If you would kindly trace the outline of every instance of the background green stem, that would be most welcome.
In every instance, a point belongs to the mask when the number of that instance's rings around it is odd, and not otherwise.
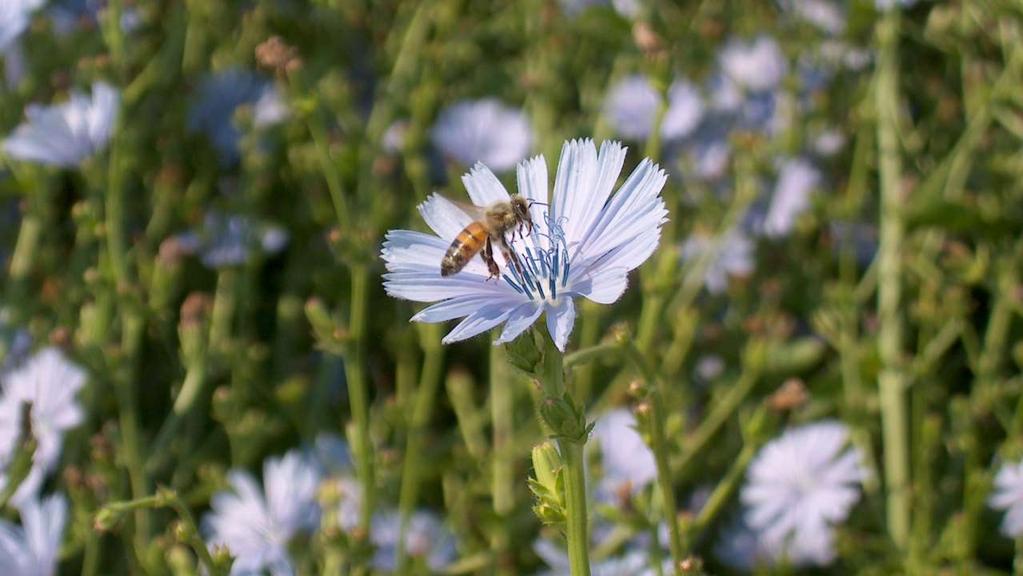
[[[894,9],[886,12],[878,27],[879,59],[876,87],[881,198],[880,235],[878,280],[879,350],[882,369],[879,379],[883,440],[888,531],[896,546],[902,549],[907,545],[910,526],[909,476],[910,472],[906,392],[906,379],[902,369],[903,332],[900,306],[902,288],[901,255],[904,234],[902,180],[898,138],[898,41],[899,11]]]

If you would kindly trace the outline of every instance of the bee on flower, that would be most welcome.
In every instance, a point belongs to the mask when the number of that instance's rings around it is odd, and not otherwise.
[[[618,143],[604,142],[599,151],[591,140],[574,140],[563,145],[552,196],[548,196],[548,174],[545,160],[541,155],[517,165],[518,196],[525,202],[532,226],[514,226],[504,236],[507,254],[499,250],[487,256],[497,268],[482,258],[470,258],[458,272],[444,277],[441,266],[454,240],[474,223],[475,216],[439,194],[433,195],[418,208],[433,234],[398,229],[388,233],[381,252],[387,269],[383,287],[391,297],[434,304],[416,314],[412,321],[435,322],[464,318],[442,341],[449,343],[467,339],[503,324],[504,328],[494,343],[511,342],[545,313],[548,330],[559,350],[564,350],[575,321],[574,299],[580,296],[601,304],[612,304],[626,291],[629,272],[646,261],[659,244],[661,227],[668,214],[660,194],[667,175],[652,161],[644,159],[615,194],[614,189],[625,160],[626,149]],[[482,209],[514,201],[492,171],[481,163],[462,178],[474,206]]]

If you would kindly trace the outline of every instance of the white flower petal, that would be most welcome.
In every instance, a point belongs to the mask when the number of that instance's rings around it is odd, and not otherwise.
[[[503,330],[500,336],[494,343],[500,344],[511,342],[532,325],[543,311],[544,307],[538,303],[528,302],[519,305],[509,315],[507,319]]]
[[[449,242],[455,238],[463,229],[473,221],[472,217],[448,199],[439,194],[433,194],[417,208],[429,227],[441,238]]]
[[[555,344],[560,351],[564,352],[566,346],[570,335],[574,326],[575,314],[575,309],[573,299],[566,297],[562,297],[555,304],[546,306],[546,320],[549,333]]]
[[[442,342],[446,344],[467,339],[486,331],[505,321],[516,308],[520,301],[512,300],[500,300],[491,302],[481,307],[468,316],[443,338]]]
[[[510,196],[505,188],[489,168],[481,163],[477,163],[462,179],[468,193],[474,204],[481,207],[485,207],[498,202],[509,202]]]

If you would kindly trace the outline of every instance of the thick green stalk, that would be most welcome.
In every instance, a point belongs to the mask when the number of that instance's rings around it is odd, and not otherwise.
[[[583,455],[583,444],[572,441],[563,440],[558,443],[564,460],[567,522],[566,527],[571,576],[590,576],[588,551],[588,530]]]
[[[587,503],[585,483],[583,453],[585,438],[577,439],[560,438],[558,442],[564,466],[565,499],[566,513],[566,533],[571,576],[590,576],[588,545],[588,534]],[[544,357],[544,384],[547,397],[560,398],[565,394],[563,359],[561,352],[550,338],[546,338],[547,345]]]
[[[424,361],[412,415],[407,429],[406,448],[403,463],[399,502],[399,508],[401,520],[398,553],[398,562],[399,572],[403,572],[407,567],[407,552],[405,544],[411,515],[416,505],[419,490],[421,454],[425,429],[431,417],[441,378],[444,352],[441,343],[440,325],[434,324],[426,324],[421,326],[421,344],[424,354]]]
[[[881,197],[880,234],[878,281],[879,348],[881,371],[879,379],[887,503],[887,521],[889,534],[896,545],[903,550],[908,542],[910,522],[909,478],[910,474],[906,390],[906,379],[902,369],[903,333],[901,313],[901,256],[904,233],[901,165],[898,140],[898,43],[899,10],[888,10],[878,27],[879,59],[875,93],[878,116],[878,133]]]
[[[359,528],[368,535],[372,518],[375,496],[375,484],[371,443],[369,427],[369,406],[367,384],[364,370],[365,354],[366,311],[369,305],[369,272],[363,264],[356,264],[351,267],[351,299],[349,325],[350,341],[345,359],[346,378],[352,418],[355,428],[355,438],[350,440],[356,457],[357,471],[363,494],[360,504]]]
[[[504,572],[502,558],[507,554],[510,541],[508,530],[508,516],[515,508],[514,488],[515,484],[514,465],[514,455],[512,451],[514,428],[514,391],[508,378],[509,374],[508,366],[504,357],[505,351],[499,346],[492,346],[490,354],[490,404],[493,429],[492,448],[492,486],[493,508],[497,521],[491,543],[498,573]]]

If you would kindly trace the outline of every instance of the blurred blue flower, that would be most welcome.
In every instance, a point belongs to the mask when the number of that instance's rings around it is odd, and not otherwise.
[[[404,545],[409,558],[422,559],[432,572],[441,572],[456,559],[457,554],[454,535],[445,527],[441,519],[435,513],[424,511],[416,511],[410,517]],[[397,555],[400,536],[400,514],[394,510],[377,513],[374,517],[371,529],[371,540],[376,548],[372,565],[378,570],[392,572],[397,569]]]
[[[1003,535],[1014,539],[1023,536],[1023,461],[1015,463],[1003,463],[996,475],[994,481],[994,490],[988,502],[991,507],[1006,512],[1000,528]]]
[[[56,348],[44,348],[3,378],[3,386],[0,392],[0,464],[5,469],[16,455],[20,439],[26,424],[23,420],[26,404],[30,407],[30,429],[37,444],[31,471],[16,491],[13,501],[17,504],[33,498],[47,475],[56,465],[60,457],[64,432],[79,425],[84,417],[82,408],[75,397],[86,381],[86,373]],[[0,476],[0,487],[6,486],[8,479],[4,471]]]
[[[646,576],[654,574],[648,564],[648,555],[642,552],[633,550],[622,555],[594,562],[589,569],[592,576]],[[568,553],[549,540],[539,540],[534,543],[533,550],[542,559],[549,569],[539,572],[537,576],[570,576],[571,572]]]
[[[200,84],[189,111],[188,127],[191,131],[204,133],[210,140],[220,155],[221,162],[228,165],[236,163],[240,156],[238,144],[241,134],[235,122],[235,111],[242,105],[253,105],[253,125],[258,128],[270,126],[286,119],[288,115],[287,105],[273,84],[264,78],[252,72],[231,68],[206,77]]]
[[[325,482],[333,483],[339,495],[337,514],[338,524],[343,530],[348,531],[355,529],[358,525],[362,493],[361,485],[354,476],[350,448],[345,440],[334,434],[323,433],[317,436],[312,453],[316,461],[323,472]]]
[[[548,172],[542,155],[518,165],[518,193],[531,204],[533,230],[511,245],[522,266],[508,265],[500,253],[493,254],[503,272],[498,280],[491,280],[483,260],[473,258],[460,273],[442,278],[439,266],[451,242],[475,218],[441,195],[433,195],[418,208],[435,235],[403,230],[389,231],[381,253],[388,271],[384,276],[385,290],[393,297],[422,302],[438,302],[415,315],[413,321],[438,322],[465,317],[442,341],[449,343],[469,338],[504,323],[504,330],[494,343],[511,342],[546,312],[548,330],[559,349],[564,350],[575,321],[574,298],[581,296],[602,304],[614,303],[626,289],[629,272],[644,262],[656,249],[667,214],[660,192],[667,175],[648,159],[644,159],[615,195],[611,195],[625,159],[626,149],[617,143],[604,142],[599,153],[591,140],[568,141],[562,149],[550,208],[545,205],[548,201]],[[478,164],[462,178],[471,199],[478,208],[509,201],[510,195],[486,165]]]
[[[771,91],[779,86],[788,70],[788,62],[778,43],[770,36],[763,35],[751,40],[731,39],[719,53],[719,63],[724,73],[744,91],[755,92]]]
[[[105,148],[112,134],[120,103],[120,94],[114,87],[102,82],[93,83],[91,97],[74,91],[67,103],[44,108],[33,104],[26,109],[27,122],[20,125],[3,143],[3,150],[14,159],[62,167],[73,167]]]
[[[792,158],[782,163],[766,215],[762,224],[762,231],[767,237],[774,238],[784,237],[791,233],[797,218],[809,208],[811,195],[820,185],[822,178],[821,174],[808,160],[801,158]]]
[[[846,143],[846,136],[842,131],[836,128],[826,128],[813,136],[811,147],[813,152],[821,157],[830,157],[835,155],[843,149]]]
[[[21,526],[0,519],[0,574],[15,576],[56,576],[59,563],[59,552],[67,518],[67,501],[63,496],[58,494],[40,500],[32,499],[23,503],[19,507]]]
[[[847,18],[844,3],[834,0],[785,0],[782,5],[799,18],[815,26],[824,32],[831,35],[838,35],[844,32],[847,22]]]
[[[620,137],[631,140],[644,140],[649,137],[663,98],[644,75],[631,75],[618,82],[609,92],[603,109]],[[703,116],[703,100],[695,86],[684,80],[677,80],[669,87],[668,100],[661,127],[661,136],[668,141],[684,138],[695,130]]]
[[[250,473],[234,469],[229,474],[230,489],[216,493],[211,500],[211,511],[203,518],[203,530],[209,546],[225,546],[235,559],[231,571],[231,575],[250,575],[268,571],[275,576],[291,575],[293,570],[287,544],[298,534],[315,530],[319,519],[319,511],[316,496],[320,481],[320,472],[314,461],[300,451],[290,451],[281,458],[270,458],[263,464],[263,489]]]
[[[729,276],[747,276],[754,270],[754,245],[741,230],[735,229],[725,234],[721,240],[721,244],[707,269],[704,280],[706,289],[713,294],[719,294],[727,288]],[[710,235],[694,234],[683,243],[681,249],[681,257],[683,261],[693,261],[703,256],[713,249],[716,241]]]
[[[282,228],[269,224],[253,222],[250,218],[240,215],[227,215],[211,211],[206,214],[201,229],[184,233],[177,236],[179,246],[184,253],[191,254],[200,253],[204,266],[213,269],[245,265],[258,253],[275,254],[283,250],[289,241],[289,234]]]
[[[890,10],[894,8],[907,8],[913,6],[917,0],[875,0],[875,6],[878,10],[883,11]]]
[[[83,25],[92,26],[99,20],[101,11],[106,8],[109,0],[57,0],[50,8],[50,17],[54,24],[54,29],[58,36],[65,36],[72,33],[76,28]],[[121,28],[125,33],[129,33],[140,27],[142,23],[141,16],[138,9],[133,6],[122,6]]]
[[[520,110],[507,107],[494,97],[471,101],[462,101],[447,107],[440,114],[431,132],[431,137],[434,144],[443,154],[466,166],[479,162],[500,173],[512,168],[529,154],[534,137],[527,116]]]
[[[626,18],[632,19],[639,15],[642,8],[641,0],[558,0],[561,6],[566,15],[574,17],[586,9],[594,7],[611,5],[620,15]]]
[[[868,476],[859,449],[849,446],[848,428],[836,421],[822,421],[789,430],[762,448],[749,467],[740,495],[744,508],[744,522],[756,535],[757,544],[767,556],[766,561],[777,562],[784,559],[795,566],[828,565],[835,557],[833,527],[845,520],[860,497],[860,485]]]
[[[6,51],[29,25],[32,12],[42,6],[45,0],[3,0],[0,4],[0,51]]]
[[[634,415],[628,410],[619,408],[611,411],[598,418],[593,430],[593,438],[599,446],[603,471],[603,475],[597,487],[597,499],[603,502],[617,503],[639,492],[654,481],[657,475],[656,463],[652,452],[636,429],[637,422]]]

